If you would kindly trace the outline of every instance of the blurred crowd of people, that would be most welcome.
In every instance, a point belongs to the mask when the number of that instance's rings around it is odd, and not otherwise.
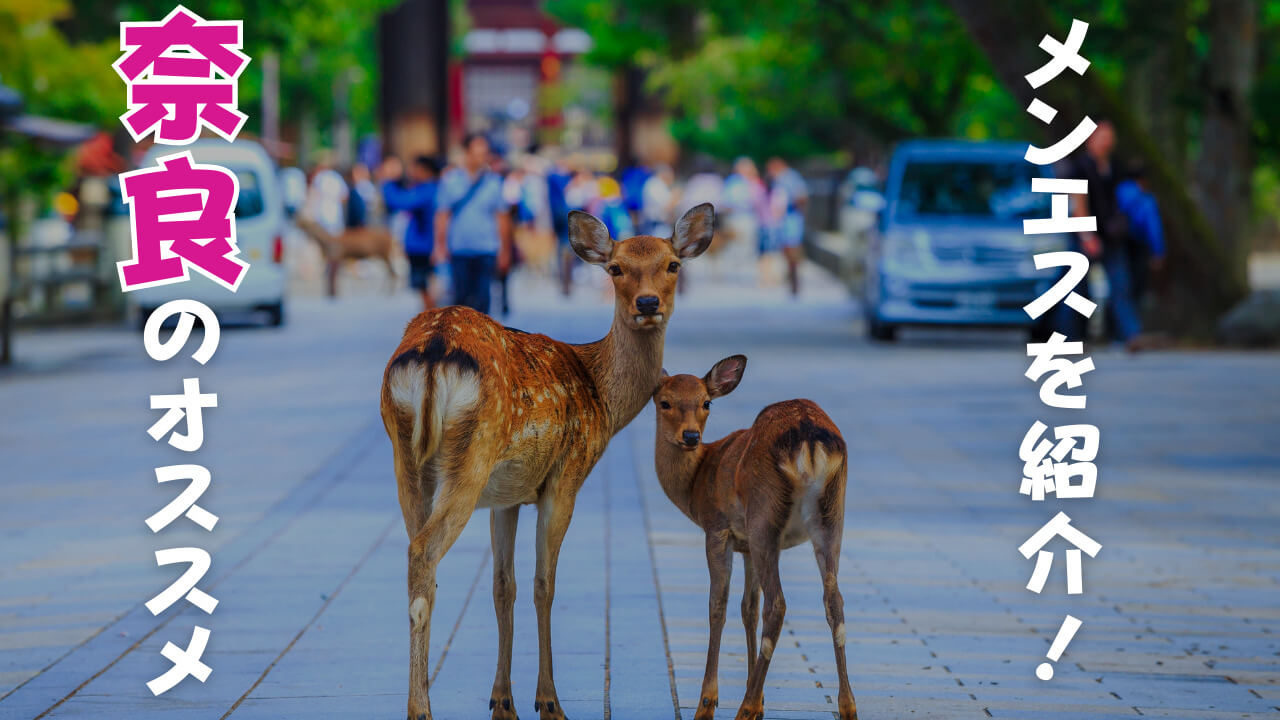
[[[784,260],[786,280],[793,294],[799,293],[799,264],[809,192],[801,175],[780,157],[769,158],[762,174],[751,158],[738,158],[727,177],[717,173],[711,161],[699,161],[682,183],[669,165],[631,166],[614,173],[600,172],[584,157],[549,148],[502,154],[483,133],[465,136],[459,153],[449,163],[432,156],[417,156],[407,162],[388,154],[376,168],[357,161],[344,175],[323,155],[305,176],[300,169],[285,175],[285,196],[302,229],[323,245],[352,245],[359,229],[384,228],[408,260],[408,283],[428,310],[440,302],[465,305],[489,314],[495,289],[499,314],[506,315],[512,306],[507,279],[518,264],[533,264],[555,278],[563,295],[570,296],[580,263],[569,245],[568,214],[579,209],[600,218],[617,241],[639,234],[670,237],[675,219],[696,204],[713,203],[720,219],[715,246],[736,245],[759,257],[759,279],[765,285],[776,281],[769,269],[776,258]],[[377,243],[362,242],[367,251],[344,248],[325,254],[328,258],[373,256]]]

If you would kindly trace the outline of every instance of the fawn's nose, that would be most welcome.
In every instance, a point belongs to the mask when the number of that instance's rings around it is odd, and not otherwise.
[[[659,297],[650,295],[637,297],[635,302],[638,312],[643,315],[654,315],[658,310],[660,303]]]
[[[682,438],[685,445],[692,447],[697,445],[700,439],[700,432],[695,430],[685,430],[682,434]]]

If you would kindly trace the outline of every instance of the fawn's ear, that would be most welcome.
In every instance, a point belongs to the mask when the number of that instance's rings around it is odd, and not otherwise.
[[[736,388],[741,380],[746,366],[747,358],[742,355],[735,355],[724,359],[715,364],[703,379],[711,397],[720,397],[728,394]]]
[[[656,397],[658,392],[663,386],[670,376],[664,367],[661,371],[660,377],[651,394],[651,397]]]
[[[615,244],[611,238],[605,225],[597,218],[586,212],[576,210],[569,213],[568,219],[570,243],[577,255],[585,262],[596,265],[603,265],[609,261]]]
[[[682,258],[696,257],[701,254],[709,247],[714,235],[715,214],[713,204],[703,203],[688,210],[676,223],[671,242],[678,256]]]

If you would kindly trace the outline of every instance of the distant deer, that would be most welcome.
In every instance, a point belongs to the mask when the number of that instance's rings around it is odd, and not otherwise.
[[[510,681],[515,589],[513,558],[519,505],[535,503],[538,509],[534,593],[539,637],[539,671],[534,708],[542,720],[565,718],[553,681],[550,625],[558,554],[573,512],[576,494],[611,438],[641,411],[660,378],[666,325],[673,310],[675,286],[682,260],[702,254],[713,238],[713,208],[708,203],[689,210],[676,225],[671,240],[642,235],[614,243],[601,221],[581,211],[569,215],[570,243],[579,257],[608,271],[616,295],[614,319],[608,335],[596,342],[578,346],[504,327],[484,315],[464,307],[447,307],[422,313],[412,320],[385,370],[381,393],[381,414],[392,443],[400,502],[409,537],[408,576],[410,635],[410,679],[407,710],[410,720],[431,719],[428,691],[428,647],[438,565],[477,507],[490,508],[494,571],[493,592],[499,639],[497,669],[489,706],[494,720],[515,720]]]
[[[782,626],[786,606],[779,578],[779,551],[811,540],[822,579],[826,616],[832,633],[839,684],[838,705],[840,720],[856,720],[857,712],[846,669],[843,601],[837,581],[842,536],[847,465],[846,444],[832,420],[811,400],[788,400],[764,408],[749,429],[734,431],[719,441],[704,444],[701,438],[713,399],[728,394],[740,383],[747,359],[738,354],[718,362],[703,379],[690,375],[663,376],[652,397],[657,409],[656,472],[668,499],[706,532],[705,548],[710,576],[710,637],[705,675],[695,720],[711,720],[718,703],[718,658],[735,551],[744,554],[745,580],[741,611],[747,637],[748,673],[746,692],[736,716],[737,720],[760,720],[763,716],[763,686]],[[763,590],[764,618],[760,655],[756,656],[758,597]]]
[[[397,276],[392,259],[395,243],[392,233],[387,227],[372,225],[346,228],[338,235],[333,234],[318,222],[301,214],[295,217],[295,226],[316,243],[324,257],[326,265],[326,291],[329,297],[337,297],[337,275],[340,264],[344,261],[377,258],[385,264],[389,277],[389,288],[394,291],[397,286]]]

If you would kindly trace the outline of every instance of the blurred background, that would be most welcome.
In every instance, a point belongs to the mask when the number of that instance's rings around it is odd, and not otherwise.
[[[239,175],[238,244],[251,269],[234,296],[202,278],[122,295],[115,263],[130,257],[129,216],[116,177],[171,150],[132,142],[120,123],[126,88],[110,66],[119,56],[119,21],[161,21],[173,1],[0,0],[0,717],[403,717],[407,653],[404,641],[404,537],[377,400],[382,371],[408,320],[428,303],[451,303],[449,266],[421,272],[440,173],[471,161],[463,139],[483,138],[483,163],[500,175],[516,263],[493,283],[492,313],[506,324],[573,342],[599,339],[611,322],[611,284],[567,250],[564,216],[574,208],[600,216],[619,240],[637,232],[665,235],[685,208],[712,201],[720,218],[713,248],[688,264],[665,346],[668,371],[702,373],[730,353],[751,358],[743,385],[711,412],[708,438],[748,425],[764,404],[798,396],[821,402],[850,443],[850,487],[841,579],[849,619],[850,675],[865,718],[1259,717],[1277,712],[1280,434],[1280,129],[1280,0],[761,0],[193,0],[185,6],[209,20],[242,19],[249,64],[239,79],[239,108],[250,117],[235,143],[204,137],[186,149]],[[561,560],[555,613],[557,688],[571,718],[692,717],[706,651],[706,581],[701,534],[664,498],[653,475],[652,416],[646,410],[615,439],[580,496]],[[432,701],[440,717],[472,717],[488,700],[494,648],[486,522],[477,517],[440,568]],[[1102,308],[1086,323],[1052,314],[1034,322],[1020,309],[1058,277],[1033,267],[1034,252],[1090,247],[1087,237],[1022,234],[1022,219],[1048,216],[1048,198],[1029,192],[1033,176],[1078,177],[1108,167],[1089,204],[1110,205],[1126,242],[1105,245],[1082,287]],[[789,617],[765,695],[769,718],[832,718],[833,663],[812,555],[800,548],[783,556]],[[150,441],[147,395],[174,392],[193,375],[220,401],[205,417],[207,447],[193,456],[215,475],[201,503],[222,518],[214,533],[177,525],[153,536],[141,520],[173,498],[152,469],[194,457]],[[1033,421],[1097,424],[1103,434],[1096,499],[1035,502],[1019,494],[1019,442]],[[150,310],[177,296],[208,301],[228,328],[209,365],[148,359],[138,329]],[[1015,549],[1060,508],[1105,549],[1086,565],[1086,594],[1066,597],[1057,569],[1042,597],[1024,590],[1030,569]],[[1025,378],[1027,341],[1054,330],[1087,340],[1098,369],[1085,377],[1088,410],[1051,412]],[[208,549],[215,560],[204,588],[223,601],[213,618],[179,607],[153,618],[141,603],[173,579],[151,553],[183,542]],[[187,644],[192,623],[211,626],[209,683],[187,682],[157,701],[143,684],[167,669],[163,643]],[[1044,63],[1043,35],[1064,39],[1074,17],[1088,22],[1085,75],[1066,72],[1034,93],[1022,77]],[[732,717],[746,678],[741,631],[730,617],[721,666],[721,717]],[[531,700],[536,659],[532,602],[517,602],[515,696]],[[1026,145],[1053,145],[1087,115],[1101,125],[1088,146],[1051,168],[1025,162]],[[1066,612],[1085,620],[1049,685],[1033,676]],[[531,575],[533,521],[521,523],[517,576]],[[1047,125],[1025,111],[1035,97],[1059,111]]]
[[[1114,127],[1116,179],[1134,179],[1162,225],[1159,238],[1134,240],[1132,293],[1155,341],[1273,343],[1277,334],[1274,292],[1280,245],[1280,136],[1266,121],[1280,109],[1280,64],[1272,58],[1280,30],[1280,2],[1006,2],[728,3],[472,0],[315,2],[196,2],[190,8],[209,17],[245,18],[245,48],[254,62],[240,79],[239,105],[250,115],[241,139],[265,152],[242,168],[242,225],[266,214],[242,240],[248,257],[280,266],[256,270],[244,306],[282,323],[285,295],[336,290],[340,275],[372,279],[379,264],[404,280],[403,237],[411,213],[387,209],[377,185],[406,173],[420,156],[448,167],[466,133],[482,132],[493,150],[493,166],[505,175],[524,270],[571,285],[575,269],[556,242],[558,215],[578,207],[604,216],[617,236],[663,228],[681,210],[703,200],[716,202],[724,221],[716,250],[756,269],[756,283],[788,283],[806,257],[847,285],[874,336],[890,339],[900,324],[1025,324],[1015,309],[1036,290],[1026,251],[1072,245],[1074,238],[1017,239],[1018,220],[1047,212],[1046,199],[1029,194],[1018,143],[1049,145],[1089,115]],[[29,0],[0,9],[3,140],[0,162],[5,359],[10,360],[12,327],[133,318],[115,283],[114,263],[128,253],[127,208],[120,203],[116,174],[152,161],[118,123],[125,91],[112,71],[119,21],[160,18],[171,8],[163,2],[81,2]],[[1072,17],[1088,17],[1087,74],[1061,76],[1039,94],[1060,112],[1047,127],[1023,111],[1034,94],[1021,76],[1044,61],[1032,35],[1065,33]],[[1085,330],[1097,339],[1117,336],[1104,319]],[[1106,299],[1107,279],[1099,266],[1089,290]],[[447,276],[432,291],[447,300]]]

